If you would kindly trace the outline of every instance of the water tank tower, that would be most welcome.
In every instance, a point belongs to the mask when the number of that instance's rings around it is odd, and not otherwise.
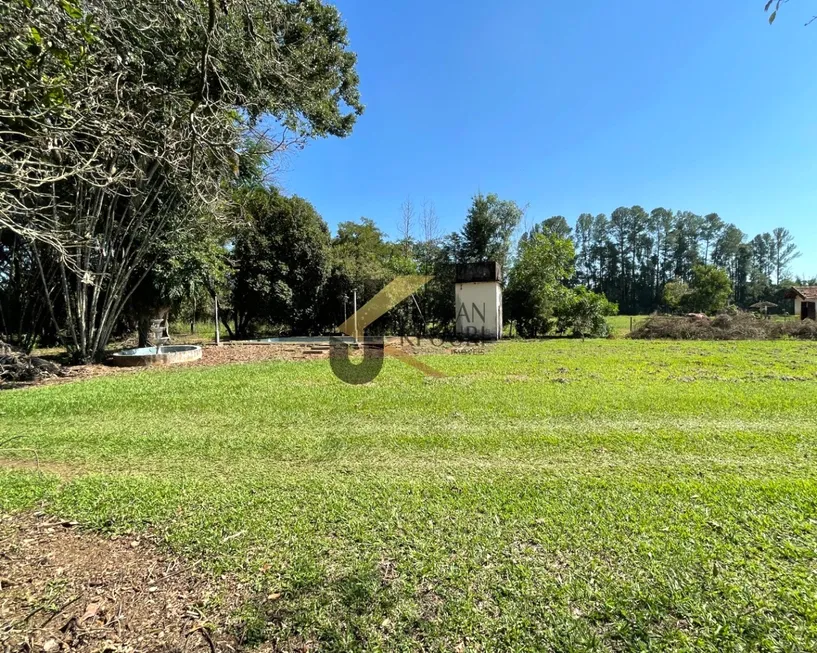
[[[495,261],[477,263],[461,264],[456,266],[455,300],[456,320],[456,334],[464,339],[475,340],[497,340],[501,338],[503,325],[502,310],[501,266]]]

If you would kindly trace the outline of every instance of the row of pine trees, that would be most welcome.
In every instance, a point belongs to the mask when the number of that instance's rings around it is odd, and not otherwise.
[[[790,264],[801,255],[791,234],[786,228],[777,228],[751,238],[736,225],[725,223],[716,212],[703,216],[690,212],[656,208],[649,212],[637,206],[616,208],[610,215],[585,213],[579,216],[572,230],[561,216],[545,221],[573,238],[577,257],[576,274],[578,282],[618,303],[622,313],[644,313],[660,308],[663,286],[672,279],[689,280],[696,264],[712,264],[727,270],[733,285],[734,303],[743,306],[775,296],[780,287],[794,282],[790,279]]]

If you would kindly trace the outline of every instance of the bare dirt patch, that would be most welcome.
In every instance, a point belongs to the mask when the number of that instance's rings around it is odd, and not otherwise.
[[[290,361],[299,362],[329,358],[329,345],[314,343],[309,344],[291,343],[251,344],[226,342],[219,347],[212,344],[202,344],[202,359],[169,368],[178,369],[271,361]],[[390,346],[399,348],[411,355],[448,354],[482,354],[489,350],[492,345],[478,342],[451,342],[427,338],[402,338],[393,337],[386,339]],[[89,364],[63,367],[64,376],[53,377],[32,383],[0,383],[0,389],[7,389],[64,383],[103,376],[142,373],[147,369],[157,369],[138,367],[117,367],[101,364]],[[353,357],[361,352],[352,352]]]
[[[144,651],[228,651],[241,649],[240,643],[230,631],[230,615],[238,606],[242,592],[239,586],[224,579],[220,587],[178,559],[162,554],[146,535],[110,539],[82,531],[79,524],[36,514],[0,516],[0,651],[26,653],[33,651],[52,653],[67,651],[106,653],[134,653]]]
[[[81,474],[82,470],[77,466],[64,463],[50,462],[46,462],[40,461],[33,449],[15,448],[0,448],[0,469],[4,469],[29,472],[39,472],[43,474],[47,473],[56,475],[64,479],[71,479]],[[19,452],[30,457],[27,458],[10,458],[3,454],[7,452]]]

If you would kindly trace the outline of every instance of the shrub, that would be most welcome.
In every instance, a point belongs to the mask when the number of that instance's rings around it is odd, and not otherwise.
[[[556,328],[559,333],[564,333],[570,330],[574,336],[585,337],[606,337],[610,334],[609,326],[605,318],[618,313],[618,306],[610,302],[602,295],[590,291],[584,287],[579,287],[566,296],[555,310],[557,321]]]
[[[688,284],[684,280],[677,279],[667,282],[664,286],[662,296],[665,305],[670,311],[674,312],[680,309],[681,303],[684,297],[690,293]]]

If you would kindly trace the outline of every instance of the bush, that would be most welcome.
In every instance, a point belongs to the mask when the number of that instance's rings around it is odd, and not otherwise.
[[[570,330],[575,337],[606,337],[611,333],[605,317],[619,313],[617,304],[609,302],[604,296],[590,291],[584,287],[579,287],[566,296],[555,310],[555,315],[557,319],[556,328],[559,333],[564,333]]]
[[[665,306],[672,312],[678,311],[685,296],[689,294],[690,290],[688,285],[684,280],[677,279],[667,282],[664,286],[662,296],[663,301]]]
[[[756,340],[789,338],[817,340],[817,322],[810,320],[786,322],[778,322],[761,318],[746,312],[723,313],[713,318],[654,316],[649,318],[627,337],[635,339],[713,340]]]

